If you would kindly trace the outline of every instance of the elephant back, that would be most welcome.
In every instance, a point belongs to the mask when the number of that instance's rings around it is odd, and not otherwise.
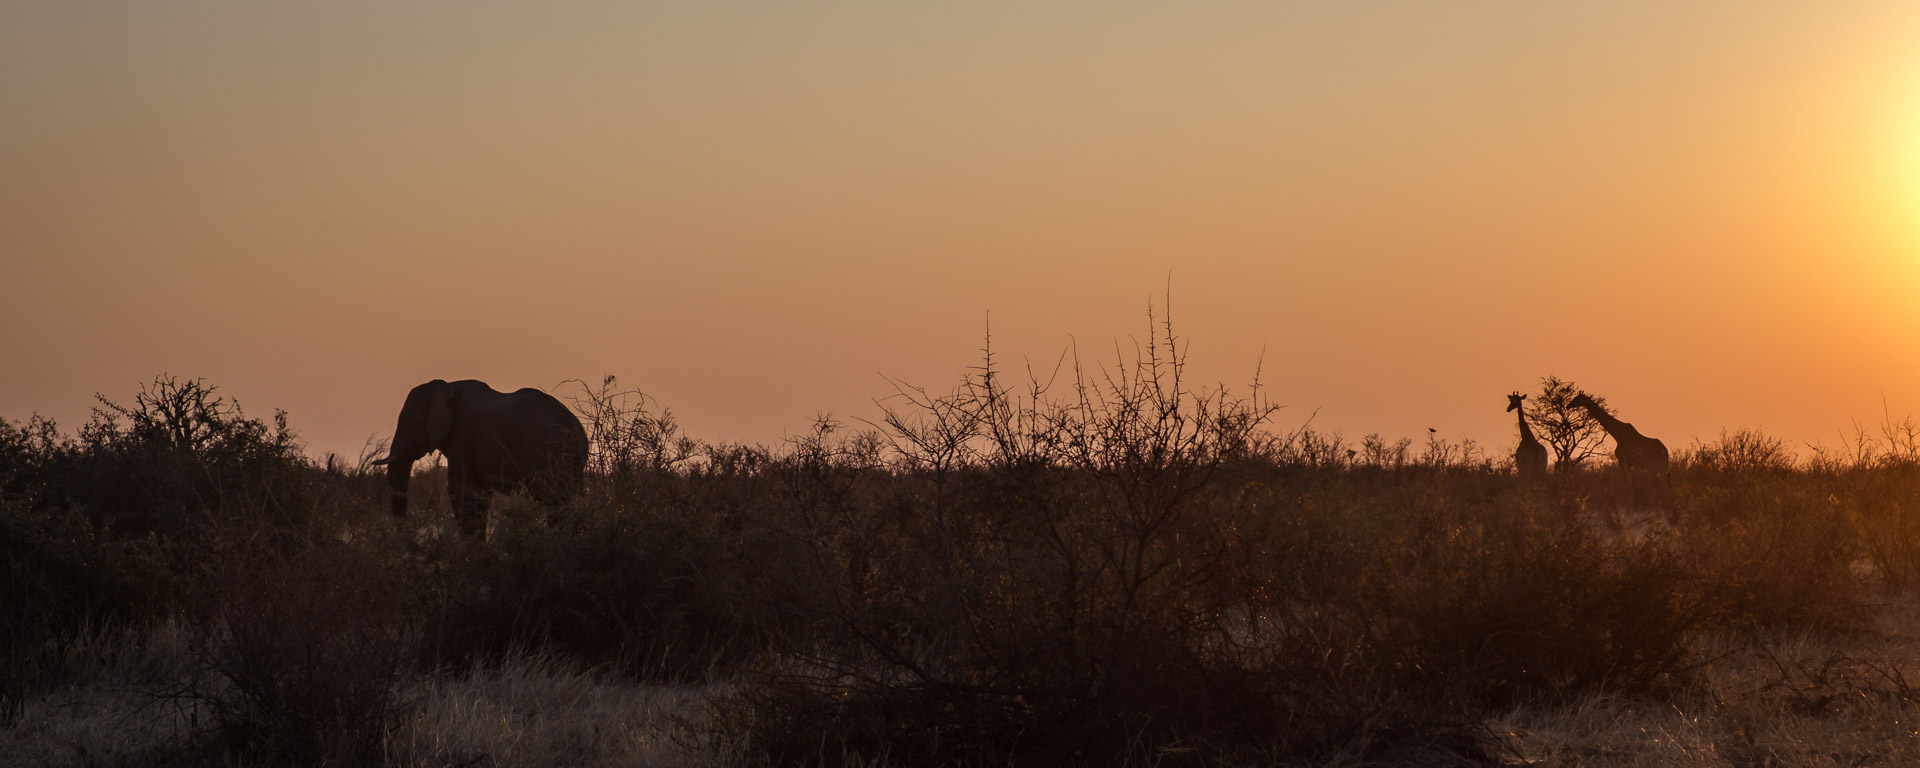
[[[511,396],[520,399],[524,407],[537,413],[541,423],[548,425],[556,452],[561,456],[564,464],[583,466],[588,452],[588,440],[584,427],[572,409],[556,398],[541,390],[529,387],[516,390]]]

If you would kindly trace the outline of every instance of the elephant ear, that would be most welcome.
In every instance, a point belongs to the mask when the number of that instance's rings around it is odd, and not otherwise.
[[[430,397],[427,424],[427,451],[438,451],[450,432],[453,425],[453,412],[451,406],[452,393],[451,387],[440,381]]]

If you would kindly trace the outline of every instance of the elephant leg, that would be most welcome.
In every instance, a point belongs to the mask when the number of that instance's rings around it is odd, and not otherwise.
[[[464,537],[485,539],[491,492],[465,481],[464,476],[449,472],[449,496],[456,523]]]
[[[488,520],[491,494],[484,491],[474,490],[468,492],[465,503],[455,509],[456,522],[463,536],[485,540]]]
[[[570,495],[565,492],[563,487],[550,476],[543,476],[535,479],[526,486],[529,495],[537,502],[546,508],[546,520],[549,527],[557,525],[561,517],[559,507],[569,500]]]

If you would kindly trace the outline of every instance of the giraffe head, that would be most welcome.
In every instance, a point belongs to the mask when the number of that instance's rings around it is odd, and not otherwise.
[[[1605,409],[1593,398],[1583,391],[1578,391],[1576,395],[1570,402],[1570,406],[1586,409],[1590,411],[1604,411]]]
[[[1528,396],[1517,391],[1512,393],[1508,396],[1509,400],[1509,405],[1505,411],[1510,412],[1522,409],[1522,401]]]

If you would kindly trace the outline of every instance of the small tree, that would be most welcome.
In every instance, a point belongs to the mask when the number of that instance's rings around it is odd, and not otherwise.
[[[1606,436],[1603,427],[1584,409],[1574,406],[1572,402],[1580,391],[1574,383],[1549,376],[1543,378],[1540,394],[1528,402],[1523,411],[1537,436],[1554,453],[1556,470],[1567,470],[1577,467],[1598,452]],[[1594,399],[1603,408],[1607,408],[1604,398],[1594,395]]]

